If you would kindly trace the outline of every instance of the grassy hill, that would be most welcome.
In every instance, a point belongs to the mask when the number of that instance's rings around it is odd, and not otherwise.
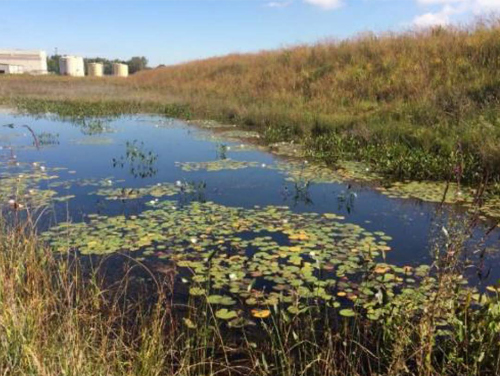
[[[331,161],[347,157],[373,161],[382,169],[402,177],[427,178],[447,178],[460,168],[468,179],[478,179],[485,170],[498,175],[500,162],[500,127],[498,121],[500,89],[500,28],[498,23],[476,25],[473,29],[443,29],[382,36],[368,35],[341,42],[328,42],[254,54],[220,57],[141,73],[133,78],[140,87],[149,90],[175,94],[210,117],[233,121],[264,129],[269,136],[290,138],[298,135],[310,145],[314,153]]]
[[[334,163],[338,158],[371,161],[376,168],[401,178],[432,179],[460,179],[471,182],[500,177],[500,125],[499,121],[500,79],[500,23],[495,20],[470,27],[427,30],[377,36],[369,34],[342,41],[331,41],[251,54],[232,55],[187,63],[138,73],[127,80],[70,79],[57,77],[35,78],[3,78],[0,82],[0,98],[25,97],[79,101],[126,102],[182,117],[202,117],[242,124],[260,129],[269,141],[299,139],[305,144],[310,155]]]

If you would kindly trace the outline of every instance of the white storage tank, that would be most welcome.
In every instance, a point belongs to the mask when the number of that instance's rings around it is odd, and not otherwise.
[[[104,69],[103,70],[103,65],[104,64],[95,62],[93,63],[89,63],[88,66],[88,76],[95,77],[102,77]]]
[[[85,75],[84,68],[84,62],[82,57],[76,56],[64,56],[60,58],[59,62],[60,74],[65,75],[77,77],[82,77]]]
[[[119,63],[114,63],[112,67],[113,76],[122,77],[128,77],[129,72],[128,67],[128,65]]]

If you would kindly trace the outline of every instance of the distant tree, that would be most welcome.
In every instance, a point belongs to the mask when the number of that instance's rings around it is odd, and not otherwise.
[[[47,68],[48,72],[58,74],[60,73],[59,64],[60,55],[53,55],[47,57]]]
[[[142,70],[147,69],[148,65],[148,61],[146,57],[142,56],[137,56],[133,57],[125,63],[129,65],[129,73],[132,74]]]

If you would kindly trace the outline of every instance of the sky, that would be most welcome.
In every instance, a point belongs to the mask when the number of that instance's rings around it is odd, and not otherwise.
[[[170,65],[192,60],[232,53],[251,52],[331,39],[344,39],[363,32],[403,31],[410,28],[471,22],[474,18],[500,12],[500,0],[51,0],[0,0],[0,49],[44,49],[51,55],[56,50],[61,54],[70,54],[97,57],[116,58],[125,60],[133,56],[147,56],[152,67],[161,64]]]

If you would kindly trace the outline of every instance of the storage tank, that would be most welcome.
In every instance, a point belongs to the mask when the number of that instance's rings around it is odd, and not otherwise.
[[[88,76],[95,77],[102,77],[103,75],[103,64],[101,63],[97,63],[93,62],[95,63],[89,63],[88,66]]]
[[[60,74],[65,75],[77,77],[83,77],[85,73],[84,70],[84,65],[83,58],[78,56],[64,56],[60,58],[59,62]]]
[[[119,63],[114,63],[112,67],[113,76],[122,77],[128,77],[129,72],[128,67],[128,65]]]

